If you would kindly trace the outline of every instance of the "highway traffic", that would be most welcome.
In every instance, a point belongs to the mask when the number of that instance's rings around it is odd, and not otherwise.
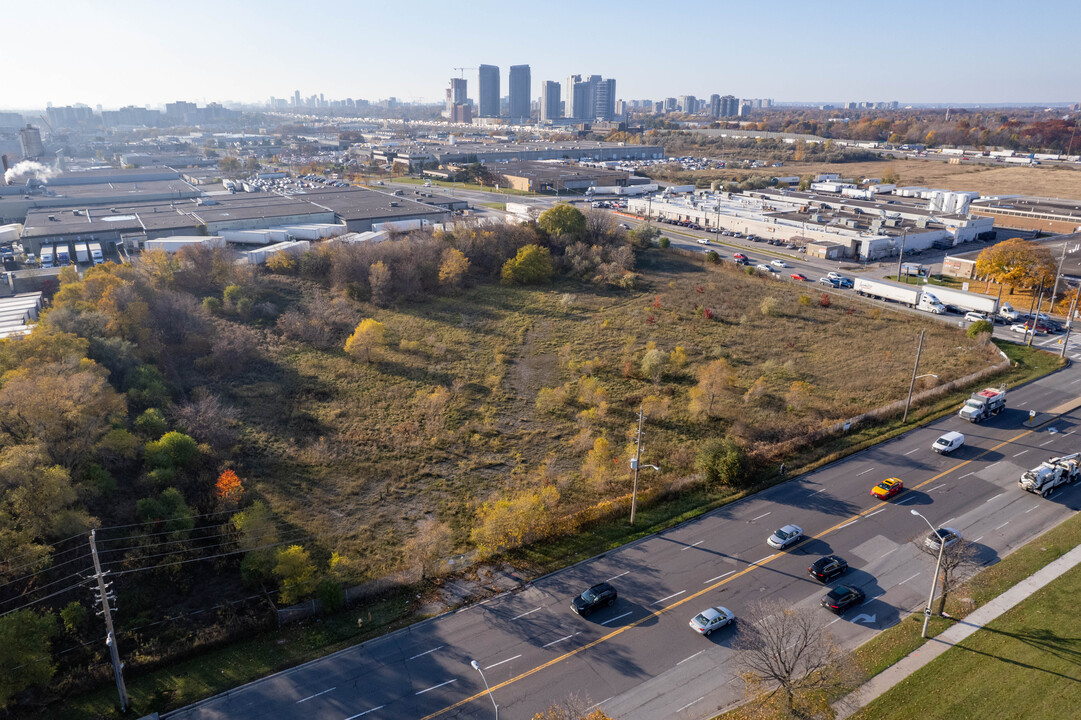
[[[1007,411],[981,424],[969,424],[954,415],[685,524],[543,578],[510,592],[251,684],[166,716],[172,718],[383,718],[492,717],[494,699],[503,718],[525,718],[575,694],[618,718],[706,718],[742,697],[732,650],[742,610],[764,597],[797,606],[818,604],[825,591],[841,582],[857,587],[867,599],[837,617],[820,608],[831,632],[849,648],[924,606],[934,563],[914,546],[928,535],[927,525],[908,511],[915,508],[937,526],[955,528],[978,547],[982,561],[989,565],[1081,507],[1081,490],[1076,484],[1059,489],[1046,499],[1018,488],[1019,474],[1049,457],[1077,451],[1081,372],[1071,368],[1011,391]],[[618,600],[582,618],[570,609],[572,600],[589,587],[604,580],[618,590]],[[705,638],[687,625],[703,609],[719,605],[731,609],[737,621]],[[843,579],[824,585],[808,576],[808,565],[824,555],[838,555],[851,565]],[[765,542],[778,527],[799,524],[806,538],[780,551]],[[950,429],[965,433],[965,445],[949,455],[934,454],[930,446]],[[871,488],[889,476],[903,480],[905,491],[884,501],[871,497]],[[1024,428],[1030,412],[1066,414],[1035,428]]]

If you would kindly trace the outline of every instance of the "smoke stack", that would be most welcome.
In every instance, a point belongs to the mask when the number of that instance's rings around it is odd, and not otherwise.
[[[0,185],[7,185],[6,174],[9,169],[9,165],[8,158],[6,154],[0,156],[0,163],[2,163],[3,171],[0,175]]]

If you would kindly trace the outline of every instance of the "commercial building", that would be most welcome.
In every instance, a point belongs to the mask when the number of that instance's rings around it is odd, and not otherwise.
[[[500,82],[498,66],[482,64],[478,69],[478,109],[477,116],[481,118],[497,118],[500,114]]]
[[[468,104],[467,85],[467,80],[464,78],[451,78],[449,87],[446,94],[446,111],[444,115],[454,123],[457,112],[455,106]]]
[[[427,152],[435,162],[442,164],[450,163],[459,164],[476,162],[487,163],[533,160],[634,160],[659,159],[664,157],[664,147],[657,145],[638,145],[591,141],[532,143],[471,143],[457,142],[453,145],[431,145],[417,146],[417,152]]]
[[[19,138],[22,155],[26,158],[35,158],[42,157],[45,153],[39,129],[27,123],[27,125],[19,130]]]
[[[994,218],[995,226],[1026,230],[1035,230],[1048,233],[1072,233],[1081,229],[1081,203],[1075,200],[1022,196],[1005,196],[972,200],[968,210],[974,214]]]
[[[511,188],[525,192],[580,192],[597,187],[625,187],[632,183],[631,173],[564,163],[527,161],[501,164],[492,169],[506,179]],[[648,178],[638,178],[644,183],[648,182]]]
[[[531,115],[531,78],[529,65],[515,65],[510,67],[508,79],[509,91],[509,108],[508,117],[514,121],[528,121]]]
[[[542,86],[542,90],[540,108],[540,118],[541,122],[546,122],[561,118],[561,112],[560,83],[552,81],[545,81]]]

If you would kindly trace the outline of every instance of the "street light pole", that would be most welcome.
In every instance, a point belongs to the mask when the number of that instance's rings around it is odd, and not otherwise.
[[[904,248],[907,236],[907,228],[903,228],[903,231],[900,248],[897,272],[897,279],[900,283]],[[906,285],[907,283],[907,274],[906,276]]]
[[[633,479],[632,502],[630,517],[630,523],[632,527],[635,521],[640,455],[641,445],[642,429],[644,418],[644,407],[640,407],[639,418],[636,440],[636,447],[635,456],[633,464]]]
[[[1037,332],[1037,327],[1039,323],[1039,319],[1041,308],[1044,289],[1043,284],[1041,283],[1039,295],[1037,300],[1035,313],[1032,322],[1031,335],[1029,333],[1027,345],[1030,348]]]
[[[1064,358],[1071,331],[1071,324],[1076,308],[1079,296],[1081,296],[1081,286],[1079,286],[1072,301],[1066,320],[1065,329],[1066,327],[1065,335],[1062,342],[1062,347],[1060,353],[1060,358]]]
[[[944,538],[938,536],[940,548],[931,587],[930,593],[924,613],[925,617],[922,632],[922,637],[927,639],[927,630],[931,614],[934,597],[937,586],[945,544]],[[914,509],[911,509],[911,514],[921,517],[930,527],[933,534],[938,535],[937,530],[924,516]]]
[[[495,715],[495,719],[498,720],[499,714],[499,710],[482,670],[479,664],[476,660],[472,660],[471,665],[481,676],[488,694],[493,704]]]
[[[914,366],[907,400],[903,417],[902,424],[906,423],[909,410],[915,382],[917,378],[917,374],[919,361],[922,350],[922,346],[925,330],[921,329],[918,344],[916,358]]]

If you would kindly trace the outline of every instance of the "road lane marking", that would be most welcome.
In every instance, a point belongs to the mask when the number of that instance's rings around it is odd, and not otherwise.
[[[486,698],[489,691],[493,692],[532,676],[557,664],[604,643],[657,617],[718,588],[732,582],[753,571],[761,565],[753,564],[715,584],[706,587],[671,604],[658,609],[633,622],[615,629],[605,635],[523,672],[498,684],[424,716],[419,720],[430,720],[477,700]],[[997,444],[973,458],[958,463],[910,489],[919,489],[948,475],[982,458],[1039,430],[1042,426],[1028,430]],[[830,534],[837,528],[834,526],[806,539],[820,538]],[[863,511],[864,513],[888,505],[885,501]],[[767,560],[777,556],[776,553]]]
[[[355,720],[355,719],[371,713],[384,708],[385,706],[382,705],[377,707],[346,718],[345,720]]]
[[[852,520],[852,521],[845,524],[837,528],[838,530],[849,526],[854,524],[859,521],[857,520]]]
[[[771,512],[771,511],[763,514],[752,519],[750,522],[753,522],[757,520],[765,517],[772,513]]]
[[[774,557],[776,557],[777,553],[767,556],[751,564],[751,566],[757,566]]]
[[[927,492],[931,492],[940,488],[945,487],[945,483],[941,484],[927,490]]]
[[[336,689],[336,687],[332,687],[316,694],[311,695],[300,700],[296,701],[296,705],[302,703],[319,696],[330,692]]]
[[[917,447],[903,454],[906,456],[918,451],[921,449]]]
[[[489,670],[493,668],[516,659],[523,656],[520,654],[509,658],[495,663],[491,665],[484,668],[484,670]]]
[[[1007,493],[1001,493],[985,501],[985,503],[988,503],[1001,497]]]
[[[726,573],[706,581],[702,584],[709,584],[715,581],[725,577],[735,572],[737,572],[733,570]]]
[[[875,601],[878,597],[871,597],[867,599],[862,603],[861,603],[859,607],[865,606],[871,602]]]
[[[870,517],[876,514],[883,512],[887,508],[883,508],[872,512],[865,516],[866,517]]]
[[[685,705],[677,710],[677,713],[682,711],[688,708],[704,699],[704,696],[703,696]]]
[[[1003,523],[999,526],[993,529],[996,530],[996,531],[1004,527],[1009,524],[1010,521],[1007,520],[1007,521]]]
[[[538,607],[531,610],[518,615],[510,619],[513,621],[524,617],[543,609],[543,605],[542,607]]]
[[[856,477],[858,477],[868,473],[874,470],[874,466],[862,472],[857,474]]]
[[[959,479],[963,479],[967,477],[975,474],[975,471],[972,471],[960,477]]]
[[[652,603],[652,605],[656,605],[660,603],[665,601],[683,594],[687,591],[683,590],[668,596]]]
[[[441,649],[446,646],[440,646],[435,648],[413,656],[407,659],[412,660],[426,655]]]
[[[455,678],[425,689],[421,691],[415,693],[415,695],[419,695],[455,682],[458,680]]]
[[[920,573],[916,573],[916,574],[910,577],[905,580],[898,583],[898,585],[901,585],[906,583],[914,579],[920,575]]]
[[[573,633],[575,634],[568,635],[551,642],[542,646],[542,648],[546,648],[550,646],[563,641],[564,640],[574,637],[577,633]]]
[[[830,621],[832,622],[827,623],[826,627],[827,627],[841,620],[841,617],[838,617],[834,619],[836,620]]]
[[[818,490],[811,494],[817,494],[823,492],[828,488],[824,487]]]
[[[630,572],[629,570],[612,577],[607,579],[607,582],[617,579],[629,573]]]
[[[980,536],[973,541],[973,543],[977,543],[985,536]]]
[[[1025,515],[1026,514],[1036,509],[1040,506],[1039,505],[1035,505],[1025,511]]]
[[[1017,405],[1022,406],[1028,403],[1028,401],[1023,401],[1025,402],[1021,402]]]
[[[1012,457],[1018,457],[1028,452],[1028,449],[1027,449],[1013,455]]]
[[[606,699],[587,708],[587,711],[592,710],[599,707],[605,703],[615,698],[613,696]]]
[[[892,549],[883,554],[879,559],[883,558],[899,549],[900,548],[896,547]]]
[[[703,650],[676,663],[676,666],[680,665],[690,660],[691,660],[705,652],[705,650]]]
[[[1075,430],[1071,430],[1063,434],[1066,435],[1074,434]]]
[[[1053,442],[1054,442],[1055,439],[1053,438],[1040,444],[1040,447],[1042,447]]]
[[[628,612],[610,619],[602,622],[601,625],[606,625],[620,619],[632,614],[633,611]]]
[[[684,551],[695,547],[703,543],[704,541],[705,540],[701,540],[691,545],[686,546],[681,549],[681,551]]]
[[[896,505],[902,505],[915,500],[916,498],[917,497],[913,496],[901,501],[897,502]]]

